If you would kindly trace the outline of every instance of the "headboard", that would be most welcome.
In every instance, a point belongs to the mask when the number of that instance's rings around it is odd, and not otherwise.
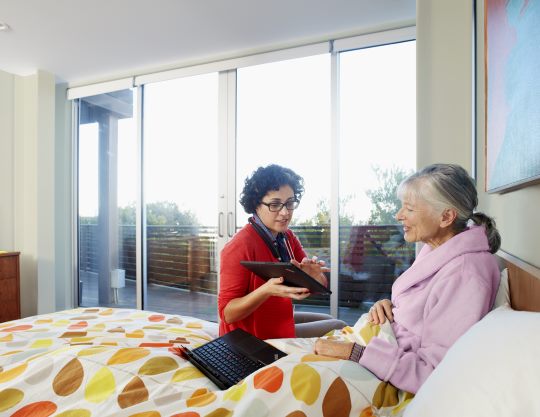
[[[509,291],[512,308],[516,310],[540,312],[540,269],[525,262],[499,249],[497,254],[502,265],[508,269]]]

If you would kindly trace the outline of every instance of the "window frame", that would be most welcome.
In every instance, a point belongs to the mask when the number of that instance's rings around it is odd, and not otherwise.
[[[142,168],[143,164],[143,144],[144,140],[142,132],[143,114],[144,86],[150,83],[214,72],[219,72],[219,132],[220,162],[223,166],[219,187],[219,211],[224,213],[225,221],[230,217],[236,220],[235,205],[236,196],[235,183],[236,110],[236,70],[239,68],[326,53],[330,53],[331,113],[331,152],[330,157],[331,185],[330,205],[332,226],[330,234],[331,282],[330,312],[334,317],[338,317],[339,235],[339,144],[340,138],[339,79],[340,53],[352,50],[408,41],[416,40],[416,26],[409,26],[401,28],[388,30],[256,54],[242,57],[204,63],[169,70],[137,75],[96,84],[67,88],[67,99],[72,101],[72,181],[73,187],[72,216],[73,224],[78,226],[78,114],[79,98],[130,88],[134,88],[134,95],[138,103],[136,116],[138,156],[137,190],[138,190],[136,230],[136,273],[137,309],[145,309],[146,279],[143,266],[146,260],[144,231],[146,222],[144,217]],[[76,282],[73,293],[73,306],[78,305],[78,227],[74,227],[72,237],[73,261],[73,276],[70,278]],[[230,238],[231,224],[223,229],[223,235]],[[236,230],[235,224],[232,230]]]

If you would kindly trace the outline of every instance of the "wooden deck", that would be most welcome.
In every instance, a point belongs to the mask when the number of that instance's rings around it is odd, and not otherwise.
[[[217,297],[213,295],[161,285],[149,284],[147,292],[146,310],[169,314],[183,315],[195,317],[209,321],[217,322]],[[99,303],[98,298],[97,277],[92,273],[81,273],[82,286],[80,306],[84,307],[105,306],[119,308],[136,308],[136,294],[134,282],[126,279],[126,287],[118,289],[118,302],[108,303]],[[360,316],[370,308],[372,302],[366,302],[355,308],[339,307],[339,318],[353,325]],[[295,311],[309,311],[329,313],[329,307],[318,305],[295,305]]]
[[[152,226],[148,228],[147,293],[144,301],[145,309],[158,312],[193,316],[210,321],[217,321],[217,274],[215,262],[215,229],[201,226]],[[345,226],[340,228],[340,257],[338,302],[339,306],[339,318],[352,325],[377,300],[389,297],[393,281],[414,262],[414,245],[408,244],[403,238],[399,225],[364,225],[360,226]],[[125,271],[126,287],[117,290],[115,297],[111,297],[110,289],[101,287],[98,298],[98,281],[108,287],[109,280],[97,280],[100,269],[97,251],[99,244],[95,225],[81,225],[80,277],[82,284],[80,306],[103,306],[135,308],[136,302],[134,279],[136,262],[135,249],[135,226],[121,226],[119,232],[121,242],[118,268]],[[329,229],[317,226],[295,227],[295,232],[303,243],[307,253],[328,261],[330,257]],[[299,311],[329,312],[329,296],[315,295],[294,306]]]

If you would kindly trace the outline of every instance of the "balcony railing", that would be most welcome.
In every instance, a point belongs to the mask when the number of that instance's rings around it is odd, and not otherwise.
[[[404,242],[399,226],[393,225],[348,226],[340,227],[339,240],[340,256],[339,279],[339,305],[345,307],[356,307],[360,303],[388,297],[394,279],[414,261],[414,246]],[[217,283],[216,258],[216,228],[200,226],[147,226],[147,282],[209,294],[216,294]],[[308,254],[317,256],[330,264],[330,227],[301,226],[293,228]],[[96,225],[80,225],[80,240],[79,267],[81,271],[98,273]],[[135,226],[120,226],[119,231],[119,268],[125,270],[126,279],[134,281],[136,268],[135,251]],[[328,296],[312,296],[304,302],[311,304],[328,304]]]

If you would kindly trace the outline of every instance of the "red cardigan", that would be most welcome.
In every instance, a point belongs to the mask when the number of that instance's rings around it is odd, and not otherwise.
[[[277,338],[287,338],[295,336],[292,299],[273,296],[269,298],[251,314],[243,319],[232,323],[226,323],[224,319],[224,309],[231,300],[242,297],[263,285],[265,281],[239,264],[241,260],[258,261],[278,261],[251,225],[247,224],[226,244],[221,253],[220,262],[220,275],[218,299],[218,309],[220,320],[219,333],[222,335],[235,329],[240,328],[262,339]],[[296,260],[301,261],[306,255],[298,239],[291,231],[287,230],[286,234]]]

